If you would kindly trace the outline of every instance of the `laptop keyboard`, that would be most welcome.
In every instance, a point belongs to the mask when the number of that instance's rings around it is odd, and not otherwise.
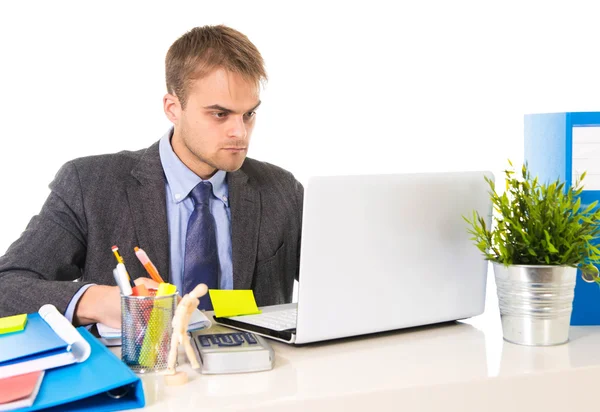
[[[230,319],[277,331],[287,330],[296,328],[297,312],[297,308],[285,309],[253,315],[249,315],[230,317]]]

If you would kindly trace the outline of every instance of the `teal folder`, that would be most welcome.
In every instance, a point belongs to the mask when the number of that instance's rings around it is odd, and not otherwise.
[[[35,411],[39,410],[50,411],[115,411],[127,409],[140,408],[146,404],[141,380],[117,357],[112,353],[84,328],[79,326],[78,331],[91,346],[91,356],[83,362],[52,369],[47,371],[33,406],[22,411]]]

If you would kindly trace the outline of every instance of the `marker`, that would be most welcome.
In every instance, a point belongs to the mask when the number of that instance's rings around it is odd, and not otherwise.
[[[158,283],[164,283],[164,281],[161,277],[156,267],[150,260],[147,255],[145,251],[140,248],[136,246],[134,249],[136,255],[152,279]]]
[[[116,267],[114,270],[113,268],[113,275],[122,295],[127,296],[129,296],[133,294],[132,288]]]

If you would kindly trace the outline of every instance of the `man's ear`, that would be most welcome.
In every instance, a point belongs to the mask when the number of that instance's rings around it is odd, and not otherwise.
[[[169,120],[175,125],[178,123],[181,116],[182,109],[178,97],[173,94],[167,93],[163,98],[163,108],[166,115]]]

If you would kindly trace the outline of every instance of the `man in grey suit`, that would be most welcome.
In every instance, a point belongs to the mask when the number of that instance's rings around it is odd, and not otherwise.
[[[258,306],[291,302],[294,279],[298,276],[303,188],[292,174],[278,167],[246,157],[259,100],[260,83],[267,80],[263,60],[257,49],[243,34],[224,26],[206,26],[193,29],[177,40],[168,51],[166,59],[166,80],[168,92],[163,99],[164,112],[174,126],[159,141],[144,150],[81,158],[65,163],[50,186],[51,192],[40,213],[32,219],[23,234],[0,259],[0,316],[35,312],[45,303],[52,303],[76,325],[99,322],[120,328],[120,297],[112,273],[116,263],[110,247],[117,244],[131,276],[139,283],[154,286],[134,254],[135,245],[144,249],[164,279],[182,289],[186,281],[189,250],[186,257],[187,229],[196,204],[190,194],[199,183],[210,182],[209,208],[216,226],[215,236],[218,253],[218,289],[253,289]]]

